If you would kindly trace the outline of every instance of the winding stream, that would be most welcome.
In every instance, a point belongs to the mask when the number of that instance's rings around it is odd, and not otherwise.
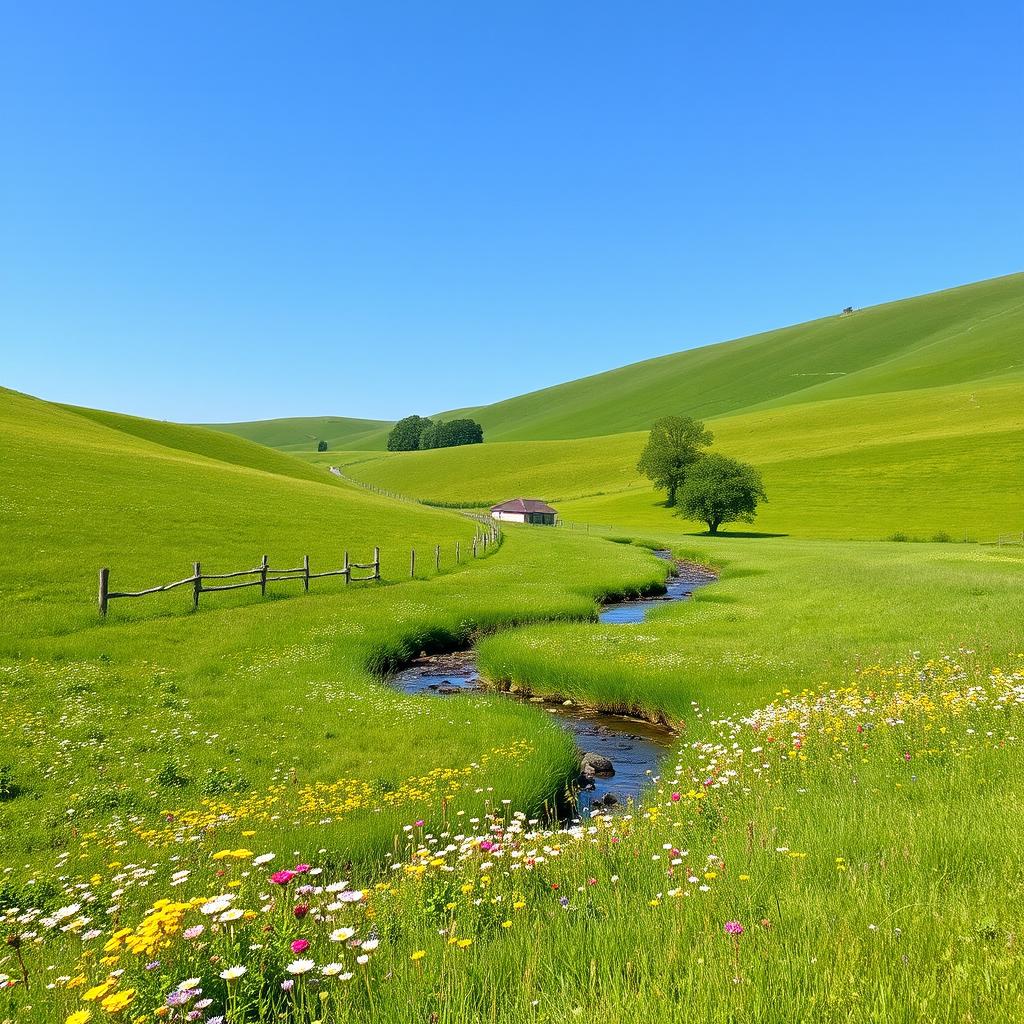
[[[614,774],[581,778],[575,813],[585,817],[593,808],[612,806],[638,796],[676,738],[669,729],[643,720],[568,704],[557,704],[535,697],[527,699],[541,707],[574,736],[581,753],[592,752],[608,758],[614,766]],[[477,671],[475,650],[446,655],[422,657],[393,677],[392,685],[406,693],[447,697],[460,694],[486,691]],[[643,622],[652,610],[669,602],[685,600],[698,588],[714,581],[714,575],[686,563],[676,563],[674,574],[666,582],[666,594],[608,604],[600,608],[599,622],[625,625]],[[664,560],[672,560],[670,551],[653,552]]]

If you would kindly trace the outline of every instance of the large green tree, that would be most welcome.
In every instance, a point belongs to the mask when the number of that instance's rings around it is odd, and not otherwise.
[[[701,450],[711,444],[713,437],[701,421],[682,416],[668,416],[657,420],[652,426],[648,440],[637,465],[638,471],[648,477],[656,487],[667,492],[666,505],[672,508],[676,503],[678,490],[682,485],[689,469],[701,456]]]
[[[389,433],[387,440],[387,450],[392,451],[407,451],[420,449],[421,436],[426,429],[434,425],[430,419],[416,415],[412,415],[399,420]]]
[[[716,534],[723,523],[736,521],[753,522],[759,501],[767,501],[761,477],[755,467],[718,453],[710,453],[702,456],[688,468],[685,480],[679,490],[677,514],[685,518],[703,521],[711,534]]]

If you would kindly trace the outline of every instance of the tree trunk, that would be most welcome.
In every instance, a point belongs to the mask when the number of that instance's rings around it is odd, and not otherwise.
[[[667,507],[674,507],[676,503],[677,484],[669,484],[667,489],[666,504]]]
[[[708,521],[709,533],[713,535],[718,534],[718,529],[720,525],[720,521]]]

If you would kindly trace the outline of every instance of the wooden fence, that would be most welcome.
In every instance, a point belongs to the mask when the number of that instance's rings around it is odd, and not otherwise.
[[[372,563],[352,563],[347,550],[344,555],[344,567],[315,573],[311,571],[309,555],[304,556],[301,566],[278,569],[270,568],[268,556],[264,555],[259,565],[253,569],[222,573],[203,573],[200,562],[194,562],[192,574],[184,579],[136,591],[114,591],[110,589],[110,568],[104,567],[99,570],[98,603],[100,616],[106,616],[111,599],[137,598],[185,587],[191,587],[193,610],[198,608],[201,594],[227,591],[260,586],[261,596],[265,596],[268,584],[297,580],[302,581],[304,591],[308,593],[311,580],[339,576],[344,577],[345,583],[377,581],[381,579],[380,566],[380,548],[375,546]],[[473,559],[481,557],[502,541],[501,527],[488,523],[485,528],[478,529],[472,540],[471,549]],[[442,565],[442,546],[438,543],[433,549],[434,571],[440,572]],[[455,541],[454,564],[459,565],[462,561],[461,541]],[[416,575],[416,552],[413,548],[410,552],[410,579]],[[240,580],[240,582],[220,583],[210,586],[207,581]],[[353,575],[354,571],[368,572],[368,575]]]
[[[350,562],[349,553],[345,552],[343,568],[314,573],[310,569],[309,555],[304,556],[302,566],[278,569],[271,568],[267,554],[263,556],[260,565],[252,569],[216,574],[202,572],[200,561],[193,563],[193,575],[181,580],[132,592],[120,592],[109,590],[110,570],[106,567],[99,569],[98,605],[100,614],[106,616],[111,599],[136,598],[187,586],[192,588],[192,609],[198,608],[201,594],[234,590],[258,586],[265,597],[267,584],[297,580],[301,580],[307,593],[311,580],[326,577],[343,576],[346,583],[380,580],[380,548],[375,546],[373,560],[369,563]],[[245,577],[257,577],[239,582],[209,586],[205,582],[212,580],[236,580]],[[370,575],[354,576],[353,570],[370,571]]]

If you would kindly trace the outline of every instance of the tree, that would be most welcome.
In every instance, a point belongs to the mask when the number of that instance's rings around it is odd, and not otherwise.
[[[432,424],[423,431],[420,436],[420,449],[427,449],[452,447],[483,442],[483,431],[481,425],[472,419],[462,418]]]
[[[326,452],[328,449],[328,443],[324,440],[319,440],[317,446],[317,452]]]
[[[666,505],[670,507],[676,505],[677,492],[684,482],[688,470],[701,456],[701,449],[711,444],[713,436],[700,421],[695,421],[691,417],[667,416],[656,421],[652,426],[648,440],[637,465],[638,471],[652,480],[656,487],[667,491]]]
[[[439,425],[439,447],[446,447],[482,443],[483,439],[483,429],[479,423],[469,418],[461,418],[445,422]]]
[[[735,521],[753,522],[759,501],[767,501],[760,474],[754,467],[721,454],[711,453],[702,456],[688,468],[685,480],[678,492],[678,515],[705,522],[711,534],[716,534],[723,523]]]
[[[399,420],[389,433],[387,440],[387,451],[405,451],[416,450],[421,447],[421,436],[425,430],[433,426],[431,419],[416,415],[412,415]]]

